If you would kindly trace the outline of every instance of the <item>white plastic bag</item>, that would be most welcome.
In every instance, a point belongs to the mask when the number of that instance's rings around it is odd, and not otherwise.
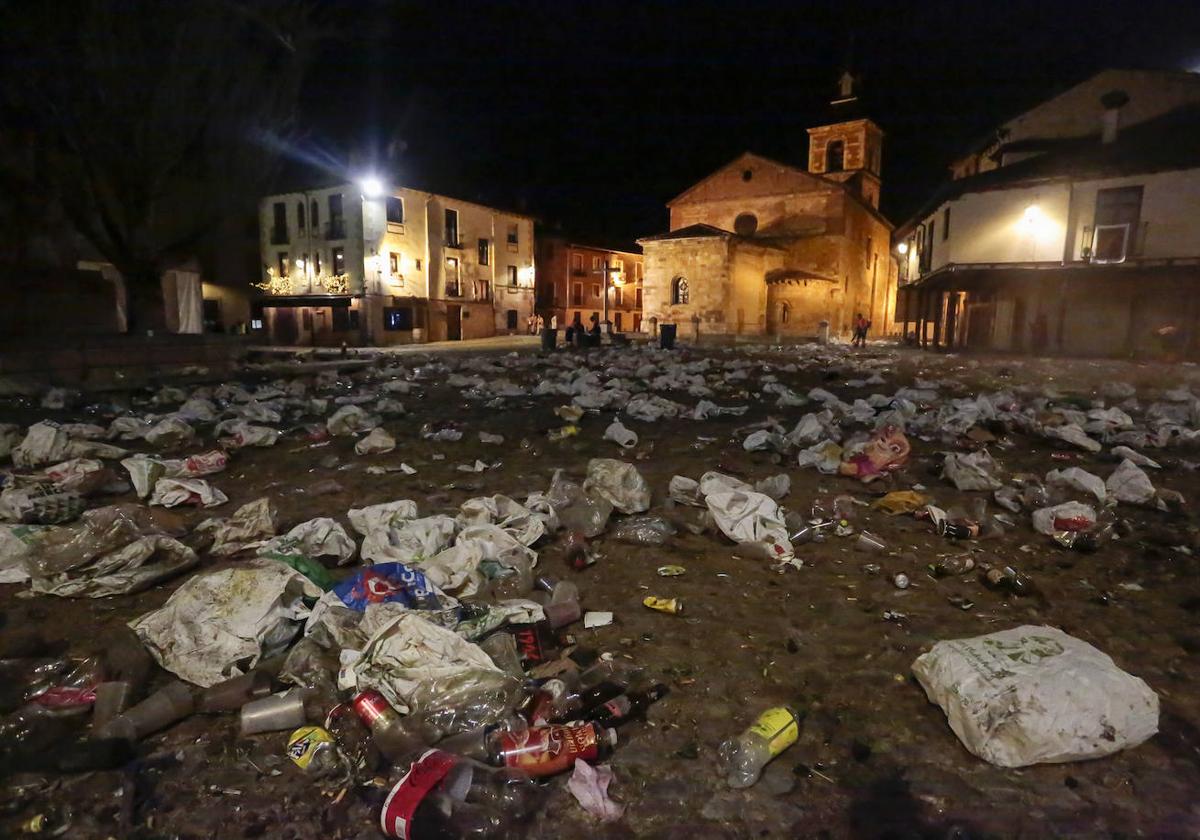
[[[393,451],[397,445],[394,438],[382,428],[376,428],[356,443],[355,448],[356,453],[360,455],[382,454]]]
[[[1098,758],[1141,743],[1158,732],[1159,698],[1142,680],[1123,671],[1098,649],[1051,626],[1025,626],[973,638],[939,642],[915,661],[911,669],[931,700],[942,708],[954,733],[971,753],[997,766],[1012,767]]]
[[[1140,467],[1126,458],[1107,479],[1106,486],[1108,491],[1118,502],[1135,505],[1152,505],[1156,500],[1157,492],[1148,476]]]
[[[216,507],[229,501],[225,494],[202,479],[185,479],[161,478],[156,482],[148,504],[169,507],[184,505],[197,505],[205,507]]]
[[[649,509],[651,498],[650,488],[644,479],[632,464],[613,459],[590,459],[588,466],[587,477],[583,485],[583,492],[596,495],[607,501],[617,510],[626,514],[643,512]]]
[[[637,433],[629,429],[622,424],[619,419],[615,419],[607,428],[604,433],[603,438],[613,442],[626,449],[634,447],[637,445],[639,439]]]

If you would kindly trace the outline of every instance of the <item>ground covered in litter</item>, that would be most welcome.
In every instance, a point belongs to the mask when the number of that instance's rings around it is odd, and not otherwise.
[[[40,662],[103,655],[131,621],[159,661],[196,686],[253,664],[243,651],[217,663],[203,625],[186,644],[163,649],[164,604],[199,576],[294,558],[298,614],[249,646],[272,654],[293,645],[322,583],[310,560],[337,581],[368,560],[408,562],[458,605],[531,599],[522,567],[577,585],[584,612],[613,612],[608,626],[567,625],[552,656],[610,657],[671,692],[619,731],[609,792],[625,813],[607,824],[581,809],[560,776],[547,781],[546,803],[512,837],[662,837],[1194,835],[1200,828],[1200,628],[1200,539],[1193,502],[1200,487],[1200,373],[1190,366],[930,356],[878,346],[861,351],[810,346],[666,351],[648,347],[485,356],[410,356],[346,370],[267,375],[249,366],[236,383],[176,386],[140,393],[9,398],[0,407],[0,446],[14,462],[0,510],[9,521],[65,521],[46,532],[5,532],[0,580],[28,580],[0,585],[0,666],[4,667],[5,759],[0,834],[94,838],[378,837],[379,808],[399,770],[317,779],[287,758],[288,731],[240,737],[237,713],[197,714],[142,740],[121,767],[77,773],[47,771],[15,746],[29,734],[13,724]],[[1142,744],[1090,761],[1008,768],[968,753],[912,674],[913,661],[938,642],[1023,626],[1050,625],[1091,644],[1151,687],[1162,703],[1158,733]],[[717,748],[772,706],[790,706],[803,716],[798,737],[750,788],[732,790],[717,771]],[[158,538],[143,559],[66,555],[62,528],[97,539],[84,525],[90,512],[127,504],[136,539]],[[343,652],[342,668],[403,706],[423,675],[370,667]],[[317,639],[352,651],[394,616],[384,615],[367,628],[333,622]],[[591,564],[577,570],[579,523],[615,502],[616,509],[585,547]],[[1039,533],[1032,512],[1071,502],[1090,507],[1091,520],[1060,516]],[[247,508],[240,532],[200,524],[266,498],[274,513]],[[413,501],[362,528],[347,512],[399,500]],[[64,739],[89,733],[85,712],[53,721]],[[449,524],[439,540],[404,524],[440,516]],[[508,518],[476,500],[513,499],[524,512]],[[910,490],[893,516],[874,506],[885,494]],[[475,536],[478,552],[459,546],[471,526],[505,533]],[[227,454],[193,469],[183,458],[216,450]],[[676,612],[647,609],[647,596],[676,600]],[[482,633],[446,661],[475,657]],[[148,691],[174,678],[156,663]],[[1068,547],[1080,533],[1094,538],[1091,552]],[[324,518],[334,522],[297,534],[293,528]]]

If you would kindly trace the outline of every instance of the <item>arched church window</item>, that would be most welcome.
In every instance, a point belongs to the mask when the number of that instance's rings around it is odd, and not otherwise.
[[[685,277],[679,276],[674,279],[672,283],[672,288],[671,301],[673,305],[686,304],[689,302],[689,291],[688,282]]]
[[[784,324],[788,323],[790,318],[790,305],[786,303],[781,304],[780,317],[780,322]]]
[[[826,172],[838,172],[844,170],[844,155],[845,145],[843,140],[835,140],[828,143],[826,149]]]

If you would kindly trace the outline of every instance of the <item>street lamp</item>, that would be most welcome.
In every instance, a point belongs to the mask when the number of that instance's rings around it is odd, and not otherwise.
[[[368,175],[359,180],[359,184],[365,197],[370,198],[374,198],[379,196],[383,193],[384,187],[380,178],[372,175]]]
[[[608,293],[610,277],[621,274],[621,270],[611,265],[606,261],[602,269],[593,269],[593,273],[599,273],[603,275],[603,305],[605,332],[611,335],[611,327],[608,315]]]

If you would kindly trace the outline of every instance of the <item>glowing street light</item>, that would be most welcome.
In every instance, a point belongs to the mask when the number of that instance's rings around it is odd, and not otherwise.
[[[907,241],[901,241],[897,246],[897,252],[902,256],[906,255],[909,250],[909,245]]]
[[[372,198],[380,196],[384,190],[382,180],[375,176],[365,176],[358,182],[365,197]]]

